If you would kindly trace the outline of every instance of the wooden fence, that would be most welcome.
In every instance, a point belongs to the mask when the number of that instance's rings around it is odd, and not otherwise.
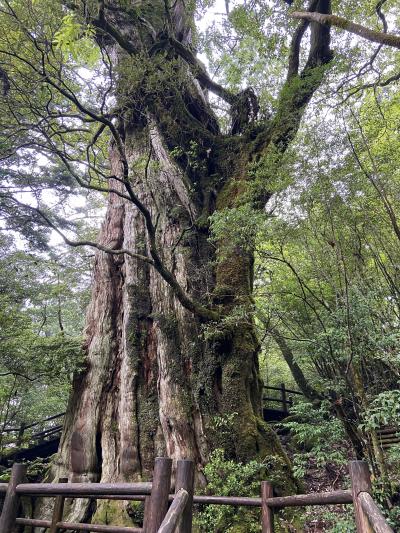
[[[393,427],[382,427],[377,429],[377,434],[378,440],[382,449],[385,450],[392,446],[400,444],[400,429]]]
[[[7,434],[14,435],[13,442],[18,448],[24,443],[31,445],[41,442],[47,438],[55,435],[61,433],[62,428],[62,424],[54,424],[54,421],[64,416],[66,412],[63,412],[30,424],[26,424],[22,423],[18,428],[5,428],[1,430],[1,434]],[[39,432],[33,433],[29,430],[38,426],[41,428]]]
[[[293,404],[293,400],[291,396],[292,394],[304,396],[301,392],[290,389],[287,389],[283,382],[279,387],[273,386],[264,386],[263,389],[265,391],[275,391],[279,392],[279,397],[275,397],[270,395],[268,396],[263,396],[263,402],[270,402],[279,403],[281,407],[281,411],[286,414],[288,414],[289,409]]]
[[[68,483],[66,479],[62,479],[57,483],[28,484],[24,482],[26,467],[21,464],[14,464],[10,482],[6,484],[0,484],[0,496],[6,494],[0,521],[0,533],[11,533],[17,525],[47,528],[52,533],[57,533],[63,530],[87,531],[109,533],[190,533],[192,529],[193,504],[206,504],[257,507],[261,509],[260,517],[262,533],[274,533],[274,514],[277,510],[287,507],[301,507],[314,505],[353,504],[358,533],[394,533],[371,496],[371,486],[370,475],[367,464],[362,461],[352,461],[349,465],[349,472],[352,486],[351,490],[346,490],[279,497],[275,497],[272,484],[267,481],[261,482],[260,498],[254,498],[235,496],[228,497],[194,495],[194,462],[187,460],[177,461],[175,492],[171,494],[171,474],[172,460],[167,458],[157,458],[154,467],[152,483],[117,483],[113,484],[93,483]],[[142,528],[124,527],[108,525],[63,522],[64,498],[79,498],[144,501],[144,520]],[[21,496],[55,497],[55,504],[51,521],[18,517]]]

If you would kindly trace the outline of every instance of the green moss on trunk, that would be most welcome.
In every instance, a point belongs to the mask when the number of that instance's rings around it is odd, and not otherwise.
[[[118,501],[101,501],[98,505],[96,511],[93,516],[91,522],[95,524],[114,525],[130,527],[139,527],[139,525],[134,523],[128,514],[128,509],[124,502]]]

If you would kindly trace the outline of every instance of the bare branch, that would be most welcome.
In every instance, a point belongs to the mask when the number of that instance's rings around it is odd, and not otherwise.
[[[327,14],[304,12],[295,12],[290,15],[294,18],[306,20],[319,23],[323,25],[332,25],[354,34],[358,35],[367,40],[400,49],[400,36],[373,30],[359,24],[351,22],[347,19],[335,15]]]
[[[377,15],[381,21],[383,26],[383,32],[386,33],[387,33],[388,29],[386,18],[382,11],[382,7],[386,2],[388,0],[379,0],[376,6],[375,10],[377,14]]]

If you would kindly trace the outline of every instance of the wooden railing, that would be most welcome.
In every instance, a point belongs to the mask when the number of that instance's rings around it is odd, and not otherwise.
[[[392,427],[381,427],[376,430],[377,435],[378,439],[380,445],[383,450],[390,448],[392,446],[400,444],[400,428]]]
[[[175,494],[170,494],[172,460],[167,458],[156,458],[152,483],[67,483],[66,479],[59,480],[59,483],[28,484],[24,483],[25,465],[15,464],[12,470],[11,481],[7,484],[0,484],[0,495],[6,493],[0,521],[0,533],[11,533],[16,525],[47,528],[52,533],[57,533],[61,530],[89,531],[103,533],[186,533],[192,532],[193,504],[206,504],[257,507],[261,508],[261,521],[262,533],[274,533],[275,512],[286,507],[301,507],[314,505],[353,504],[358,533],[394,533],[371,496],[371,481],[367,464],[362,461],[352,461],[349,466],[352,489],[279,497],[274,496],[273,485],[267,481],[261,482],[261,496],[257,498],[234,496],[222,496],[194,495],[194,462],[186,460],[177,461],[175,488]],[[62,520],[65,497],[72,498],[81,498],[144,501],[144,519],[142,528],[66,522]],[[45,520],[17,517],[20,496],[56,497],[52,519]]]
[[[4,428],[0,433],[5,434],[15,435],[13,442],[16,447],[20,447],[24,442],[31,445],[41,442],[54,435],[61,433],[62,425],[58,424],[53,426],[53,421],[64,416],[66,412],[63,412],[30,424],[26,424],[22,423],[19,427],[11,428]],[[38,426],[44,429],[35,433],[31,433],[29,430]],[[43,427],[47,425],[50,427]]]
[[[293,400],[290,395],[292,394],[299,395],[303,395],[301,392],[286,388],[283,382],[280,387],[272,386],[264,386],[264,391],[279,391],[279,397],[267,396],[263,396],[263,402],[276,402],[281,404],[281,409],[284,413],[288,413],[289,409],[293,404]]]

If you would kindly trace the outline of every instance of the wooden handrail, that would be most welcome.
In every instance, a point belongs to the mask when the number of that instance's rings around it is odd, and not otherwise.
[[[289,415],[289,408],[293,405],[293,401],[291,397],[288,397],[288,393],[291,394],[303,395],[301,392],[290,389],[287,389],[284,383],[281,383],[280,387],[270,386],[264,386],[262,390],[268,391],[273,390],[271,391],[276,391],[280,392],[279,398],[268,396],[263,396],[263,401],[268,402],[273,402],[281,404],[282,408],[281,409],[284,417]]]
[[[29,425],[25,425],[23,426],[24,430],[30,429],[36,426],[41,424],[58,418],[65,415],[67,413],[64,412],[57,414],[42,420],[33,423]],[[21,426],[17,428],[6,428],[2,430],[2,433],[5,433],[18,432],[21,430]]]
[[[173,501],[159,529],[158,528],[158,533],[173,533],[182,515],[189,497],[189,493],[183,488],[178,491],[174,497]]]
[[[57,523],[57,527],[64,530],[66,529],[71,530],[85,531],[101,533],[144,533],[143,528],[134,528],[118,526],[94,524],[79,523],[73,522],[61,522],[63,521]],[[18,525],[38,527],[49,529],[51,525],[51,520],[44,520],[21,518],[16,518],[16,524]]]
[[[145,494],[150,494],[152,483],[126,484],[102,484],[96,483],[86,484],[74,483],[60,488],[60,484],[19,484],[16,491],[20,495],[52,496],[63,495],[74,498],[85,498],[141,501],[145,500]],[[340,504],[349,504],[353,502],[350,490],[338,490],[334,491],[276,497],[267,502],[270,507],[286,507]],[[256,507],[261,507],[261,498],[252,497],[202,495],[194,495],[193,500],[194,504],[229,505],[233,506]],[[146,491],[140,488],[129,491],[128,485],[133,486],[137,485],[146,486]],[[0,493],[7,491],[7,484],[0,484]],[[169,502],[173,501],[175,494],[169,494]],[[44,490],[39,489],[41,485],[45,485]],[[83,487],[81,491],[78,486]],[[91,490],[86,489],[90,486]]]
[[[59,432],[62,430],[63,426],[59,425],[37,433],[30,436],[30,440],[35,440],[41,437],[45,437]]]
[[[373,528],[374,533],[394,533],[393,529],[388,525],[385,518],[377,505],[370,494],[367,492],[360,492],[358,496],[359,501],[361,506],[367,517],[370,523]]]
[[[355,513],[358,533],[365,533],[372,528],[375,533],[394,533],[370,494],[371,488],[370,473],[366,462],[360,461],[351,461],[349,467],[353,489],[278,497],[273,497],[273,486],[267,482],[262,482],[261,498],[230,496],[193,495],[194,465],[191,461],[177,461],[176,495],[170,494],[172,460],[167,458],[156,458],[152,483],[56,483],[30,484],[21,482],[26,468],[22,465],[14,465],[10,484],[0,484],[0,494],[6,492],[6,497],[0,521],[0,533],[11,533],[15,524],[48,528],[52,526],[53,530],[64,529],[110,533],[172,533],[179,521],[179,533],[191,533],[191,523],[192,503],[202,504],[262,507],[262,533],[273,533],[274,508],[301,507],[314,505],[353,504]],[[63,497],[126,500],[147,500],[146,522],[142,529],[91,524],[78,524],[59,521],[63,515],[61,501]],[[52,521],[16,517],[21,495],[34,495],[46,497],[58,497],[59,505],[55,504]],[[173,503],[168,512],[168,501]]]
[[[72,484],[52,484],[18,484],[16,491],[22,495],[45,495],[50,496],[65,495],[69,497],[111,499],[140,501],[145,499],[145,494],[150,494],[152,483],[126,484],[75,483]],[[347,504],[353,502],[350,490],[339,490],[335,491],[278,497],[268,501],[268,505],[278,507],[300,506],[334,504]],[[228,505],[236,506],[261,507],[261,498],[229,496],[201,495],[194,495],[192,503],[199,504]],[[146,486],[146,491],[138,492],[129,488],[135,485]],[[0,483],[0,493],[7,491],[8,484]],[[173,501],[175,495],[169,494],[169,502]]]
[[[263,397],[262,399],[265,401],[270,401],[278,403],[283,403],[281,398]],[[286,403],[291,404],[293,404],[293,402],[290,398],[286,400]]]
[[[53,496],[63,495],[71,497],[81,497],[84,495],[91,497],[98,495],[133,495],[138,494],[142,495],[151,493],[152,487],[152,483],[146,482],[138,483],[116,483],[112,484],[106,483],[70,483],[66,484],[60,483],[29,483],[19,484],[16,488],[16,493],[20,495],[30,495]]]
[[[268,390],[272,390],[281,391],[283,387],[279,387],[269,386],[264,385],[263,388]],[[303,396],[305,395],[301,392],[290,389],[285,388],[286,392],[293,394],[301,395]]]

